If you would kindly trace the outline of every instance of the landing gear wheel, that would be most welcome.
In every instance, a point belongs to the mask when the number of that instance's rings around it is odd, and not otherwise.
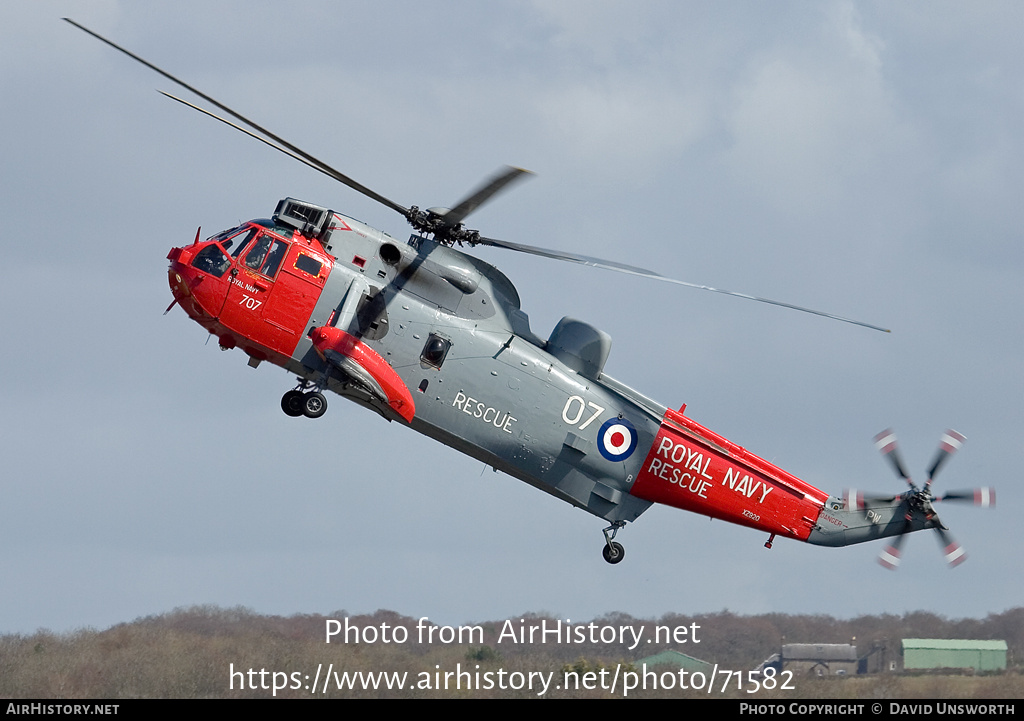
[[[302,412],[306,417],[313,418],[318,418],[325,414],[327,409],[327,401],[323,394],[319,392],[313,392],[304,395],[302,402]]]
[[[285,414],[291,417],[298,417],[303,415],[303,410],[304,394],[296,390],[285,392],[281,400],[281,407]]]
[[[622,561],[625,555],[624,548],[619,542],[611,542],[610,544],[606,544],[603,549],[603,556],[606,561],[611,564],[616,564]]]
[[[603,530],[603,534],[605,538],[605,545],[603,549],[603,556],[606,561],[611,564],[615,564],[620,563],[623,559],[625,554],[623,546],[619,543],[613,541],[618,531],[626,525],[626,521],[618,520]]]

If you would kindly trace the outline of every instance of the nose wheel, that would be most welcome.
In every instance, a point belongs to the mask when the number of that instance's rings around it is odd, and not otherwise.
[[[318,391],[306,393],[296,389],[286,392],[281,399],[281,407],[285,414],[291,417],[305,416],[311,418],[318,418],[325,414],[327,409],[327,401],[324,395]]]
[[[624,558],[625,553],[624,548],[621,544],[613,540],[620,528],[624,527],[625,521],[618,521],[606,528],[602,530],[605,537],[605,545],[603,549],[603,558],[610,564],[616,564],[621,562]]]

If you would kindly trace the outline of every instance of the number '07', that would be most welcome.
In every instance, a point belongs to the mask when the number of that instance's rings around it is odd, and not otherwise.
[[[605,408],[597,405],[595,403],[586,401],[581,397],[573,395],[568,398],[562,412],[562,417],[565,422],[571,426],[579,425],[580,430],[585,429],[592,423],[604,412]],[[580,422],[584,417],[588,408],[592,409],[593,413],[580,424]]]

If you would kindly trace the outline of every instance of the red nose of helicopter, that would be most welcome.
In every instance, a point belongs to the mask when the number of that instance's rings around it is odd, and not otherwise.
[[[165,314],[176,304],[181,306],[189,316],[195,319],[207,315],[204,311],[201,304],[196,301],[193,292],[202,281],[202,274],[190,265],[196,252],[190,247],[173,247],[167,255],[170,265],[168,272],[168,280],[173,299]]]

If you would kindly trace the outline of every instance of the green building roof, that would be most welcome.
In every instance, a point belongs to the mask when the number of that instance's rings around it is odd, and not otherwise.
[[[957,650],[964,649],[1004,651],[1008,650],[1007,642],[1003,640],[980,640],[958,639],[903,639],[903,648],[926,649],[942,649]]]
[[[668,649],[658,654],[635,661],[633,665],[638,666],[645,664],[650,667],[657,665],[665,665],[685,669],[689,671],[703,671],[712,669],[712,664],[674,650]]]

